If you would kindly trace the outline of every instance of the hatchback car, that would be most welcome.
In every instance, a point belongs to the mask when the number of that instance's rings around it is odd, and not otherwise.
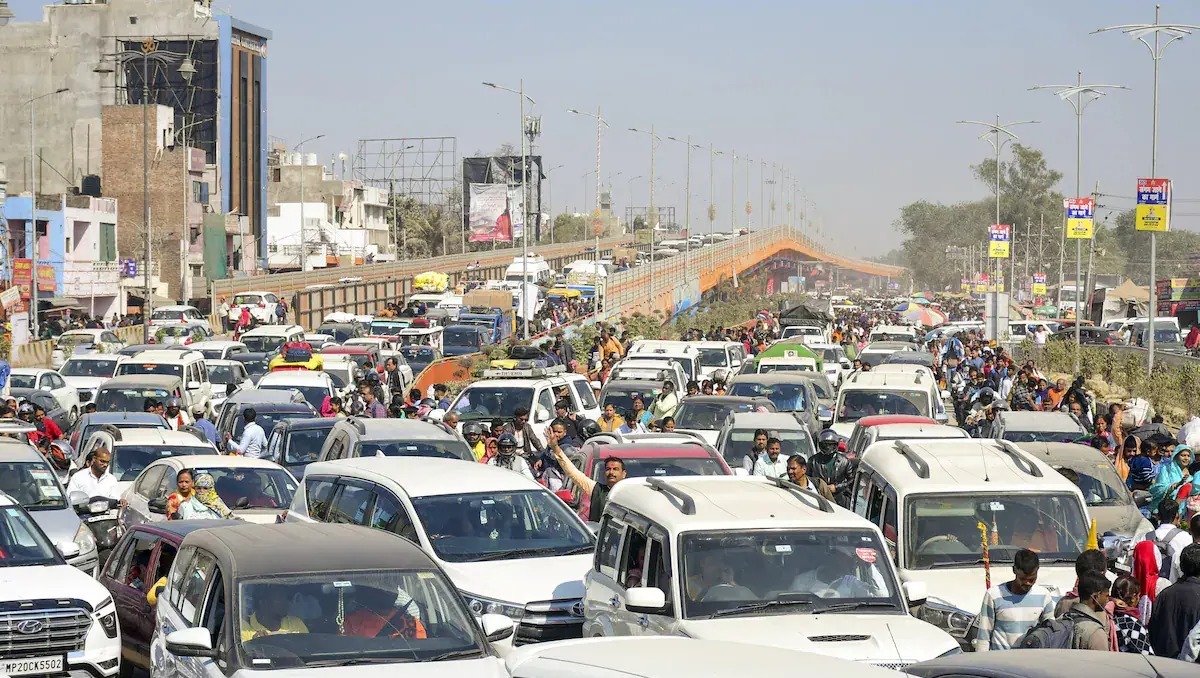
[[[227,399],[218,418],[214,423],[221,441],[218,446],[223,449],[225,433],[239,441],[245,426],[244,411],[252,407],[256,412],[256,423],[260,425],[265,433],[273,428],[276,421],[290,417],[306,417],[317,416],[317,412],[307,403],[299,392],[291,390],[275,390],[243,389]]]
[[[436,457],[475,462],[475,457],[463,439],[439,426],[422,421],[403,419],[377,419],[357,417],[339,418],[323,444],[319,460],[326,461],[358,457],[386,456],[391,457]]]
[[[214,477],[216,493],[236,517],[247,522],[262,523],[273,523],[291,502],[297,485],[295,478],[287,471],[272,461],[241,456],[214,455],[201,458],[189,457],[177,457],[164,459],[149,464],[123,494],[118,520],[123,529],[145,523],[164,522],[167,498],[177,490],[178,473],[186,469],[191,470],[194,478],[204,473]]]
[[[318,460],[323,444],[339,419],[330,417],[286,418],[278,421],[268,435],[267,458],[279,464],[290,471],[296,478],[303,479],[307,466]]]

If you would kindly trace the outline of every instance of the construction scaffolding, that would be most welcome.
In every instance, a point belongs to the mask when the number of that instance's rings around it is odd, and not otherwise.
[[[401,259],[407,249],[407,230],[398,211],[398,203],[405,198],[423,207],[423,213],[440,209],[453,214],[451,222],[461,224],[461,181],[456,137],[429,137],[360,139],[352,165],[353,177],[367,185],[388,190],[392,207],[390,219],[397,244],[401,247]],[[457,251],[466,251],[465,230],[461,230]]]

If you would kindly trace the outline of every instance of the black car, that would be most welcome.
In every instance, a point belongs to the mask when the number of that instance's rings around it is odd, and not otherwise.
[[[317,329],[315,333],[332,335],[335,339],[336,343],[343,343],[350,339],[364,336],[362,328],[358,323],[323,323]]]
[[[398,350],[412,368],[414,376],[419,375],[428,365],[442,357],[441,351],[435,348],[428,346],[409,345],[400,347]]]
[[[1104,327],[1092,326],[1082,326],[1080,330],[1080,343],[1084,345],[1112,345],[1122,343],[1115,332]],[[1075,329],[1073,328],[1061,330],[1050,335],[1049,340],[1075,342]]]
[[[33,389],[11,388],[10,393],[12,397],[29,402],[34,405],[43,409],[46,413],[47,418],[51,419],[64,432],[70,429],[69,412],[63,408],[49,392]]]
[[[252,407],[256,412],[256,423],[266,432],[272,431],[276,422],[286,418],[304,418],[315,417],[319,414],[307,403],[299,392],[294,390],[270,390],[248,389],[236,393],[227,400],[215,424],[218,432],[219,449],[226,452],[225,435],[229,433],[235,441],[240,439],[245,426],[244,411]]]
[[[276,353],[256,352],[243,352],[245,353],[230,354],[229,359],[243,363],[247,373],[252,383],[257,383],[258,379],[268,372],[270,360],[275,357]]]
[[[267,458],[287,468],[297,479],[303,479],[307,465],[318,460],[323,444],[339,418],[332,417],[314,417],[310,418],[285,418],[276,423],[268,438],[268,454]]]

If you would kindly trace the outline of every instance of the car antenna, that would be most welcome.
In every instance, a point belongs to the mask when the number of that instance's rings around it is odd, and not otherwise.
[[[980,446],[980,451],[984,474],[984,482],[990,482],[989,472],[988,471],[986,459],[986,452],[983,446]]]
[[[1148,655],[1139,653],[1147,663],[1150,668],[1153,672],[1155,678],[1165,678],[1163,675],[1153,663],[1150,659]]]

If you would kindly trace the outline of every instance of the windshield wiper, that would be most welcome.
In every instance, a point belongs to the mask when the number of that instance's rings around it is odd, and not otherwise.
[[[791,600],[787,601],[779,600],[774,600],[744,605],[732,608],[717,611],[708,616],[709,619],[740,614],[750,613],[776,607],[812,605],[813,600]]]
[[[538,555],[557,555],[556,549],[549,547],[538,548],[518,549],[494,552],[482,555],[472,559],[468,562],[479,562]]]
[[[467,649],[450,651],[430,658],[424,661],[435,662],[445,660],[456,659],[471,656],[482,656],[482,652],[477,648],[471,648]]]
[[[857,602],[834,603],[814,610],[816,614],[831,612],[836,612],[852,610],[865,607],[881,607],[894,608],[898,607],[894,603],[878,601],[859,601]]]
[[[973,561],[945,561],[930,563],[928,567],[929,569],[933,569],[945,567],[955,567],[980,565],[985,562],[981,559]]]
[[[306,661],[304,665],[307,667],[321,667],[346,666],[372,664],[407,663],[417,661],[412,657],[355,657],[351,658]]]

